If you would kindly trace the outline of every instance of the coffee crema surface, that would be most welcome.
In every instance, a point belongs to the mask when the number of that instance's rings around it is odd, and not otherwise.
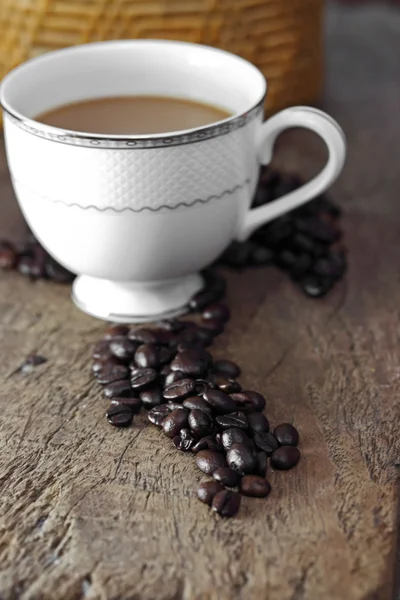
[[[37,116],[36,120],[45,124],[63,129],[97,134],[112,135],[142,135],[164,133],[195,128],[208,125],[225,119],[233,115],[227,110],[200,102],[181,98],[157,96],[117,96],[92,99],[72,103],[60,106]]]

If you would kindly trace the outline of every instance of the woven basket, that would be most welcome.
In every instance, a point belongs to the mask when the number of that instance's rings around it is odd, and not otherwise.
[[[323,65],[322,32],[323,0],[0,0],[0,77],[4,76],[8,71],[23,61],[47,51],[71,45],[100,40],[136,38],[158,38],[184,40],[217,46],[243,56],[261,69],[269,81],[267,112],[271,113],[289,105],[315,102],[321,89]]]

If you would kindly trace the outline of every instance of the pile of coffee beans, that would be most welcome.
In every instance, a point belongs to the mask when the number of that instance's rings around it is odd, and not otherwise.
[[[246,242],[233,242],[218,261],[223,264],[238,269],[250,266],[272,265],[288,273],[291,278],[309,297],[322,297],[330,291],[336,282],[340,280],[346,271],[346,250],[340,243],[342,233],[339,227],[340,209],[325,196],[321,196],[297,209],[280,217],[260,228]],[[300,187],[303,183],[298,176],[280,173],[266,167],[262,172],[253,204],[254,208],[267,204]]]
[[[17,270],[23,275],[28,276],[31,280],[42,279],[48,279],[57,283],[71,283],[75,276],[55,261],[43,248],[36,240],[31,239],[20,248],[8,241],[0,241],[0,269],[7,270]]]
[[[224,517],[235,516],[240,506],[241,496],[267,497],[272,488],[266,478],[268,459],[275,470],[286,470],[295,466],[300,459],[298,431],[289,423],[278,425],[271,433],[269,421],[263,413],[266,403],[264,396],[257,391],[243,390],[237,379],[241,372],[240,367],[230,360],[214,360],[207,348],[224,329],[230,317],[229,308],[219,302],[225,291],[225,282],[221,276],[212,272],[206,272],[206,289],[192,298],[191,305],[193,310],[201,311],[200,323],[175,319],[159,322],[153,327],[132,328],[126,325],[111,325],[94,348],[92,369],[95,379],[103,388],[104,396],[111,402],[105,416],[110,424],[117,427],[129,427],[142,407],[147,409],[149,422],[160,428],[178,450],[195,454],[196,467],[214,479],[200,484],[197,493],[199,500],[211,506],[213,511]]]
[[[274,266],[288,273],[291,278],[309,297],[321,297],[326,295],[343,276],[347,268],[345,248],[339,243],[342,235],[339,225],[341,210],[324,195],[260,228],[245,242],[233,242],[216,262],[237,269],[252,266]],[[32,279],[46,278],[59,283],[70,283],[75,277],[52,259],[30,233],[28,243],[20,250],[7,241],[0,242],[0,269],[16,269]],[[298,188],[303,183],[298,176],[281,173],[269,168],[263,168],[253,203],[253,207],[262,206]]]

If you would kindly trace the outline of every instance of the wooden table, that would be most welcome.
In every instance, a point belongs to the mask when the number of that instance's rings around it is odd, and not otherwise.
[[[373,600],[395,598],[396,536],[398,505],[397,473],[400,462],[400,155],[400,84],[398,64],[400,53],[400,13],[388,8],[347,9],[332,6],[328,12],[326,109],[342,123],[348,137],[349,153],[346,169],[331,195],[346,208],[344,222],[350,259],[348,278],[323,302],[305,298],[282,274],[272,269],[250,270],[242,274],[229,273],[229,302],[234,318],[215,348],[215,354],[232,358],[244,367],[243,384],[265,392],[272,421],[293,421],[300,431],[303,459],[295,471],[271,474],[273,492],[267,500],[244,499],[238,518],[221,522],[192,496],[200,475],[192,457],[177,453],[157,429],[146,426],[143,418],[130,430],[113,430],[104,419],[105,404],[89,373],[90,346],[101,336],[104,325],[73,308],[67,288],[43,282],[31,283],[17,274],[0,275],[1,404],[0,437],[1,528],[0,533],[0,599],[91,600],[332,600]],[[277,164],[311,175],[320,167],[326,155],[318,140],[308,134],[295,132],[284,136],[278,152]],[[0,236],[22,237],[22,223],[13,197],[2,150],[0,172]],[[36,351],[50,360],[26,376],[16,371],[25,356]]]

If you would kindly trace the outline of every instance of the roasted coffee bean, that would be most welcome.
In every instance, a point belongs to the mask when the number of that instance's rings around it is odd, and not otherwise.
[[[224,323],[230,320],[230,311],[228,307],[222,304],[216,303],[218,304],[213,304],[206,307],[201,316],[203,321],[220,321]]]
[[[38,366],[47,362],[48,360],[47,358],[41,355],[35,354],[29,354],[25,359],[23,363],[22,367],[26,366],[30,366],[34,367]]]
[[[275,263],[283,269],[290,270],[292,269],[296,262],[296,256],[294,252],[288,249],[284,249],[275,255]]]
[[[271,459],[271,465],[274,469],[283,470],[287,470],[297,465],[300,459],[300,453],[297,447],[289,446],[282,446],[273,452]]]
[[[137,344],[125,336],[119,336],[111,339],[109,343],[110,353],[117,358],[123,361],[129,361],[133,356],[137,347]]]
[[[337,241],[341,236],[341,232],[335,226],[324,221],[318,218],[310,218],[306,219],[296,219],[295,224],[297,230],[310,236],[317,241],[324,243],[331,244]]]
[[[186,452],[190,451],[192,446],[194,442],[193,438],[189,440],[182,440],[179,436],[175,436],[177,437],[173,438],[173,442],[176,448],[182,452]]]
[[[190,451],[195,442],[194,438],[190,430],[186,428],[182,428],[179,435],[173,438],[173,442],[176,448],[184,452]]]
[[[35,279],[42,279],[46,277],[45,265],[46,257],[47,255],[45,251],[40,245],[36,244],[33,248],[33,252],[31,269],[30,276]]]
[[[223,491],[224,489],[222,485],[216,481],[212,481],[202,482],[199,486],[197,490],[197,496],[200,501],[211,506],[214,496],[219,492]]]
[[[156,382],[158,378],[158,374],[156,370],[148,368],[135,368],[131,373],[131,384],[133,389],[138,390],[143,389]]]
[[[198,377],[202,376],[205,372],[211,360],[209,353],[202,349],[196,348],[179,352],[170,365],[173,371],[177,370],[181,371],[187,375]]]
[[[297,255],[294,263],[289,270],[290,276],[296,281],[304,277],[308,273],[312,266],[313,259],[310,255],[305,253],[300,253],[302,254]]]
[[[215,336],[223,332],[224,328],[217,330],[213,331],[209,328],[205,327],[198,327],[197,332],[197,336],[199,344],[204,348],[208,347],[208,346],[212,345]]]
[[[127,335],[129,331],[129,327],[125,325],[119,324],[118,324],[110,326],[108,329],[107,328],[104,334],[103,339],[110,340],[115,337],[125,336]]]
[[[336,218],[340,217],[342,212],[341,208],[326,197],[326,196],[322,195],[315,200],[318,204],[318,209],[325,212],[329,213],[331,217]]]
[[[293,248],[297,251],[302,251],[308,253],[313,253],[315,241],[312,238],[302,233],[296,233],[291,240],[291,244]]]
[[[114,405],[123,405],[129,407],[132,411],[135,414],[139,413],[142,407],[142,403],[140,399],[141,398],[133,397],[115,397],[111,399],[111,404]]]
[[[10,270],[16,268],[18,261],[18,255],[14,247],[10,243],[6,242],[0,242],[0,269]]]
[[[93,349],[92,356],[93,360],[94,359],[106,360],[111,357],[111,354],[109,348],[109,342],[106,340],[100,340],[100,341],[96,343]]]
[[[202,273],[202,274],[206,282],[206,287],[214,292],[219,297],[213,302],[217,302],[226,292],[226,280],[219,272],[214,269],[208,269]]]
[[[178,353],[183,352],[187,350],[191,350],[195,348],[202,349],[205,347],[199,342],[197,338],[197,333],[196,335],[196,341],[194,342],[190,342],[186,341],[182,342],[179,342],[176,347],[176,352]]]
[[[158,352],[159,364],[161,365],[165,365],[171,361],[175,356],[177,351],[173,348],[165,347],[161,347]]]
[[[326,256],[328,247],[324,244],[315,241],[314,244],[311,254],[313,258],[314,259],[318,259],[318,258]]]
[[[180,401],[168,401],[167,404],[171,411],[174,410],[178,409],[182,409],[184,408]]]
[[[346,268],[346,264],[344,256],[337,252],[330,252],[326,257],[322,257],[318,259],[315,263],[313,267],[313,272],[318,276],[325,277],[333,279],[339,279],[344,273]]]
[[[249,259],[250,264],[257,266],[265,266],[273,264],[275,256],[273,251],[269,248],[259,245],[254,245],[251,251]]]
[[[250,448],[246,444],[240,443],[242,444],[233,444],[228,451],[226,456],[228,464],[230,468],[236,471],[241,475],[250,474],[255,473],[257,466],[257,460],[254,454]]]
[[[240,269],[244,267],[248,264],[251,253],[253,248],[253,244],[248,241],[243,242],[233,241],[221,256],[221,260],[224,264],[229,266],[233,268]]]
[[[95,359],[93,363],[92,364],[92,371],[95,375],[104,369],[109,369],[114,366],[125,366],[121,364],[115,357],[109,356],[103,360],[101,359]]]
[[[225,328],[223,321],[213,320],[203,321],[203,326],[198,328],[198,337],[205,347],[211,343],[213,337],[215,337],[223,333]]]
[[[241,493],[247,496],[258,497],[264,497],[268,496],[271,491],[271,486],[268,481],[264,478],[256,475],[246,475],[240,479],[240,489]]]
[[[139,392],[140,401],[141,400],[144,407],[149,409],[164,403],[164,400],[161,389],[158,385],[153,385]]]
[[[248,390],[243,390],[243,391],[236,393],[231,394],[230,396],[236,404],[238,409],[243,412],[247,413],[256,412],[260,412],[264,409],[266,404],[265,399],[262,395],[257,392]]]
[[[311,275],[307,276],[299,282],[300,287],[306,295],[317,298],[318,297],[324,297],[328,292],[331,288],[333,284],[332,280],[328,279],[321,278]]]
[[[182,330],[185,326],[185,323],[181,321],[174,319],[167,319],[169,320],[164,320],[156,322],[157,328],[161,329],[175,333],[177,333]]]
[[[18,270],[21,274],[25,276],[32,277],[33,279],[34,260],[33,257],[29,256],[22,256],[19,260],[17,266]]]
[[[96,379],[100,384],[105,385],[109,384],[115,381],[126,379],[129,377],[129,370],[126,366],[122,365],[108,365],[108,363],[104,363],[103,368],[95,373]]]
[[[212,412],[211,408],[204,399],[198,396],[192,396],[183,401],[183,405],[186,409],[191,410],[199,410],[211,416]]]
[[[209,450],[213,451],[218,452],[222,451],[222,444],[218,441],[217,436],[210,435],[202,438],[192,447],[192,452],[197,453],[203,450]]]
[[[153,424],[161,428],[162,423],[165,418],[172,410],[165,404],[161,404],[150,409],[147,415],[148,420]]]
[[[159,352],[158,347],[154,344],[141,344],[136,350],[134,357],[135,364],[139,367],[144,368],[156,368],[160,365],[159,356]]]
[[[131,383],[129,379],[124,379],[126,380],[121,380],[115,381],[107,385],[103,389],[104,394],[107,398],[122,397],[130,397],[134,395],[132,390]]]
[[[214,479],[223,485],[229,487],[236,487],[239,483],[240,478],[239,474],[235,471],[228,467],[223,467],[216,470],[213,474]]]
[[[217,493],[214,497],[212,501],[212,510],[220,515],[220,516],[229,518],[235,516],[240,508],[241,498],[239,493],[228,490],[224,490]]]
[[[202,349],[202,345],[200,342],[198,335],[198,326],[192,323],[193,327],[186,327],[180,332],[176,336],[176,347],[178,352],[181,352],[192,349],[193,347],[197,347]]]
[[[236,404],[233,398],[227,394],[219,390],[209,389],[204,392],[204,398],[209,405],[217,412],[222,414],[234,412],[236,408]]]
[[[216,423],[223,429],[235,428],[246,429],[248,428],[248,423],[246,415],[242,412],[239,411],[224,415],[220,415],[216,417]]]
[[[133,411],[128,407],[121,404],[113,404],[107,409],[106,416],[108,421],[111,425],[119,427],[127,427],[132,423],[133,419]]]
[[[172,331],[168,331],[164,329],[161,329],[157,328],[159,329],[154,329],[153,332],[157,340],[157,345],[163,348],[168,348],[174,344],[175,340],[175,335]]]
[[[235,428],[231,428],[223,431],[221,438],[222,444],[225,450],[229,450],[234,444],[244,444],[251,448],[251,441],[247,435],[242,429]]]
[[[205,289],[201,290],[191,298],[189,302],[189,306],[192,311],[201,311],[206,307],[219,301],[225,292],[216,286],[212,287],[206,285]]]
[[[168,400],[174,400],[178,399],[182,400],[194,394],[195,392],[195,381],[189,378],[185,378],[177,381],[164,388],[163,394],[164,398]]]
[[[48,361],[47,360],[46,358],[39,355],[33,354],[32,354],[27,357],[26,358],[19,368],[20,372],[25,374],[29,373],[33,371],[35,367]]]
[[[169,413],[165,418],[162,424],[162,426],[164,433],[167,437],[172,438],[176,437],[180,433],[181,429],[186,428],[188,424],[188,411],[181,409],[176,409]]]
[[[234,379],[228,379],[220,375],[213,375],[211,380],[216,388],[228,394],[239,392],[241,388],[240,384]]]
[[[211,380],[207,379],[196,378],[196,393],[200,395],[203,395],[207,389],[213,388],[214,389],[216,387]]]
[[[256,471],[257,475],[262,476],[260,477],[265,477],[267,472],[268,459],[267,455],[265,451],[259,451],[261,452],[257,452],[257,467]]]
[[[276,439],[272,434],[268,432],[259,433],[255,432],[253,438],[254,442],[259,449],[265,451],[269,457],[277,449],[279,445]]]
[[[288,423],[282,423],[276,427],[273,433],[280,445],[285,446],[297,446],[299,442],[299,435],[297,429],[292,425]]]
[[[269,431],[269,421],[262,412],[258,412],[256,413],[249,413],[247,419],[249,428],[254,432],[262,433]]]
[[[216,360],[213,365],[213,369],[216,373],[225,377],[229,379],[234,379],[240,375],[241,371],[237,364],[229,360]]]
[[[185,374],[181,371],[170,371],[166,376],[164,384],[164,388],[168,387],[177,381],[185,378]]]
[[[45,271],[46,275],[49,279],[55,283],[65,284],[70,283],[75,279],[75,275],[52,259],[52,258],[47,255],[45,265]]]
[[[136,345],[143,344],[157,344],[157,334],[150,329],[142,328],[138,329],[130,329],[128,336],[129,338],[137,343]]]
[[[276,219],[270,223],[260,228],[254,235],[254,240],[271,247],[276,247],[283,244],[292,236],[293,230],[293,225],[291,217],[288,215],[284,215]]]
[[[191,429],[193,433],[198,439],[211,434],[214,426],[212,417],[207,413],[197,409],[193,409],[189,414],[188,421]]]
[[[196,454],[196,464],[198,468],[202,471],[207,474],[212,475],[214,471],[222,467],[226,467],[227,465],[225,457],[221,453],[209,450],[202,450]]]

